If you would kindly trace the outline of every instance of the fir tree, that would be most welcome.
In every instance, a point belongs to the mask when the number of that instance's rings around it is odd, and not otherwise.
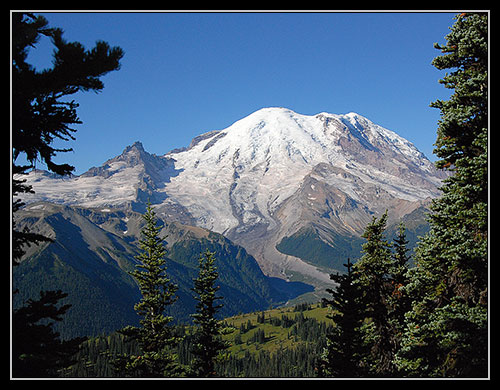
[[[396,237],[393,241],[394,254],[392,255],[393,260],[392,271],[391,271],[394,282],[398,288],[407,283],[408,279],[406,274],[408,270],[408,263],[410,259],[408,252],[409,250],[407,246],[409,242],[406,238],[406,229],[404,224],[400,222],[398,229]]]
[[[15,310],[13,314],[13,347],[12,354],[13,377],[56,377],[60,375],[62,370],[75,363],[72,359],[79,348],[79,344],[85,340],[84,338],[77,338],[61,341],[58,333],[53,330],[54,321],[62,321],[62,317],[71,305],[56,306],[60,300],[68,295],[59,290],[57,291],[41,291],[39,300],[28,300],[27,305]]]
[[[398,349],[399,350],[404,331],[405,323],[405,316],[411,307],[411,300],[405,289],[409,282],[408,275],[410,257],[408,254],[408,241],[406,238],[406,230],[404,224],[400,222],[396,238],[392,242],[393,247],[392,264],[390,268],[390,281],[391,287],[387,296],[388,316],[387,326],[390,330],[390,342],[392,349],[393,362]],[[392,364],[392,376],[402,376],[395,364]]]
[[[359,296],[361,291],[354,284],[355,276],[349,257],[347,263],[343,265],[347,268],[347,274],[331,274],[329,278],[339,285],[334,289],[325,290],[332,295],[332,299],[323,298],[323,302],[330,306],[333,313],[327,316],[334,321],[334,328],[327,336],[327,344],[320,363],[320,376],[335,377],[343,377],[348,378],[360,376],[361,370],[358,363],[361,347],[361,337],[359,329],[364,318],[364,312],[360,306]]]
[[[374,217],[371,223],[367,225],[362,236],[368,241],[361,246],[363,255],[354,268],[360,274],[355,284],[364,292],[361,299],[368,321],[361,327],[363,338],[368,350],[362,361],[362,365],[369,375],[378,376],[393,376],[395,369],[393,362],[394,347],[391,342],[391,328],[389,324],[389,298],[393,290],[393,285],[390,272],[392,267],[391,252],[391,244],[386,240],[384,235],[386,227],[387,211],[378,220]]]
[[[178,287],[169,281],[166,270],[165,250],[159,235],[161,227],[157,225],[156,215],[151,205],[148,203],[146,212],[143,216],[146,224],[142,231],[142,238],[140,242],[141,254],[136,257],[139,262],[137,269],[130,273],[138,283],[143,299],[133,307],[141,318],[140,323],[141,327],[128,326],[119,331],[130,340],[137,340],[142,351],[141,355],[122,355],[116,360],[115,365],[118,371],[123,374],[145,377],[167,377],[179,374],[178,366],[171,350],[179,341],[173,334],[173,329],[169,324],[174,318],[165,315],[166,306],[173,304],[177,298],[174,294]]]
[[[76,131],[72,126],[81,123],[76,111],[78,105],[74,100],[66,101],[62,99],[79,91],[101,91],[104,86],[100,78],[111,71],[119,69],[123,51],[119,46],[111,48],[106,42],[98,41],[93,49],[87,51],[79,42],[68,42],[63,39],[63,31],[59,28],[49,28],[47,20],[42,16],[29,13],[12,12],[12,21],[12,175],[13,213],[24,205],[19,199],[13,199],[20,194],[33,192],[31,186],[27,186],[19,176],[35,166],[38,159],[45,163],[49,171],[63,175],[71,173],[75,168],[67,164],[56,164],[52,158],[59,152],[67,152],[73,149],[53,148],[52,142],[57,139],[66,141],[75,139],[72,134]],[[42,36],[50,38],[55,47],[53,57],[53,67],[39,71],[26,61],[30,49],[35,47]],[[14,266],[24,253],[23,246],[50,240],[39,234],[30,233],[27,229],[18,232],[13,222],[12,245]],[[20,165],[15,162],[21,154],[25,157],[29,165]]]
[[[458,15],[444,46],[434,44],[443,54],[434,59],[433,64],[439,69],[453,69],[440,82],[447,88],[455,90],[448,101],[437,100],[431,106],[441,109],[435,152],[439,159],[436,164],[439,168],[451,170],[453,175],[444,181],[441,197],[433,201],[429,218],[431,228],[428,234],[422,238],[415,252],[416,267],[411,271],[411,280],[406,290],[412,297],[412,307],[406,316],[406,330],[396,364],[409,375],[414,376],[476,377],[487,375],[487,282],[488,274],[487,235],[488,187],[487,176],[488,104],[487,97],[488,75],[488,25],[487,14],[475,13],[463,13]]]
[[[81,123],[76,112],[78,105],[75,101],[60,101],[65,96],[72,95],[79,91],[101,91],[105,85],[99,78],[111,71],[119,69],[120,65],[119,61],[123,56],[123,50],[118,47],[111,48],[106,42],[98,41],[93,49],[87,50],[78,42],[68,42],[64,40],[62,28],[47,28],[48,22],[43,16],[35,16],[34,14],[14,12],[12,16],[12,108],[12,144],[14,162],[21,153],[25,154],[27,160],[33,167],[39,156],[49,170],[59,174],[68,174],[75,168],[67,164],[56,164],[52,159],[57,152],[67,152],[73,149],[56,149],[51,146],[53,139],[72,140],[74,131],[70,126]],[[53,67],[39,72],[31,65],[26,62],[29,49],[36,46],[42,36],[49,37],[55,47],[53,55]]]
[[[221,322],[215,318],[216,313],[223,305],[214,303],[223,298],[216,295],[219,288],[215,283],[218,277],[218,273],[215,264],[215,253],[207,251],[200,256],[199,265],[199,275],[194,281],[194,286],[193,291],[197,294],[195,298],[198,302],[196,306],[196,313],[192,315],[194,323],[198,325],[195,335],[195,340],[192,351],[195,357],[192,363],[192,369],[195,376],[200,377],[212,377],[216,375],[215,368],[216,359],[220,352],[226,348],[226,344],[221,339]]]

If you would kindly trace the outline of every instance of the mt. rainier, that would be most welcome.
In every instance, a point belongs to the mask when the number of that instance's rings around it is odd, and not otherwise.
[[[361,233],[373,216],[389,209],[389,224],[396,224],[401,219],[422,216],[420,210],[434,197],[439,196],[438,187],[445,174],[435,169],[432,163],[407,140],[355,113],[341,115],[322,113],[312,116],[302,115],[285,108],[264,108],[236,122],[225,130],[213,131],[197,136],[187,148],[177,149],[162,156],[151,155],[145,151],[140,143],[127,147],[122,154],[81,175],[63,179],[38,171],[31,172],[27,178],[36,193],[26,201],[39,200],[90,207],[132,208],[141,212],[148,198],[156,207],[159,217],[199,226],[221,233],[247,249],[257,260],[266,274],[288,278],[294,276],[316,284],[328,280],[328,272],[341,264],[347,255],[358,256]]]

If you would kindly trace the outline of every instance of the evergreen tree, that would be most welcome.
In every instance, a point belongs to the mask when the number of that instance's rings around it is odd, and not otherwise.
[[[129,339],[137,341],[142,351],[142,355],[121,355],[114,364],[120,373],[126,375],[135,375],[143,377],[165,377],[180,374],[171,349],[178,343],[178,339],[174,336],[172,327],[168,324],[174,319],[164,314],[166,307],[174,303],[177,297],[174,295],[178,287],[171,283],[166,273],[165,250],[159,235],[161,227],[157,225],[156,215],[150,203],[148,203],[146,212],[143,216],[146,224],[142,231],[142,238],[140,242],[141,254],[136,257],[139,262],[137,269],[130,273],[138,283],[143,299],[133,307],[141,318],[140,323],[141,327],[128,326],[119,331]]]
[[[406,291],[405,288],[409,282],[407,274],[409,269],[409,264],[410,257],[408,254],[409,249],[407,248],[408,242],[406,238],[406,230],[404,224],[400,223],[397,235],[392,244],[394,249],[392,257],[392,264],[390,268],[390,281],[391,287],[387,298],[388,314],[388,319],[387,326],[390,330],[390,342],[392,349],[393,360],[395,359],[395,355],[399,349],[404,332],[405,322],[405,316],[411,307],[411,300]],[[392,376],[402,376],[394,363]]]
[[[12,182],[13,210],[14,214],[23,204],[19,199],[13,199],[23,193],[33,192],[31,186],[27,186],[19,176],[34,167],[39,157],[47,166],[48,170],[62,175],[71,173],[75,168],[67,164],[57,164],[52,160],[56,153],[71,151],[72,149],[60,149],[50,146],[55,139],[67,141],[76,138],[71,134],[77,131],[69,126],[81,123],[76,111],[78,105],[74,100],[66,101],[60,100],[79,91],[101,91],[104,86],[100,78],[110,71],[119,69],[123,51],[120,47],[110,48],[106,42],[98,41],[92,50],[86,50],[79,42],[67,42],[62,38],[63,32],[60,28],[49,28],[47,20],[42,16],[29,13],[12,12],[12,157]],[[42,36],[49,37],[55,47],[53,57],[53,67],[40,72],[26,62],[29,50],[35,47]],[[13,222],[12,246],[14,266],[24,253],[22,246],[49,240],[41,235],[32,233],[26,230],[17,231]],[[28,165],[20,165],[15,162],[21,154],[26,158]]]
[[[364,318],[364,312],[360,306],[359,296],[360,291],[354,283],[355,279],[355,275],[349,257],[347,263],[343,265],[347,268],[347,274],[330,274],[330,279],[339,285],[334,289],[330,289],[325,290],[333,296],[331,300],[324,298],[323,302],[329,305],[333,313],[327,316],[334,321],[334,328],[327,336],[327,344],[320,363],[320,375],[330,377],[343,377],[348,378],[360,376],[361,370],[358,363],[359,359],[361,343],[361,337],[359,329]]]
[[[93,49],[87,50],[78,42],[68,42],[63,39],[63,31],[59,28],[47,28],[48,22],[43,16],[26,13],[13,12],[12,17],[12,123],[13,129],[12,136],[13,156],[14,162],[21,153],[25,154],[27,160],[33,167],[39,156],[49,170],[59,174],[68,174],[75,168],[67,164],[56,164],[52,160],[56,153],[71,151],[71,149],[56,149],[50,145],[55,138],[65,140],[74,139],[72,125],[81,123],[76,113],[77,103],[73,101],[60,101],[65,96],[71,95],[79,91],[101,91],[105,85],[99,78],[111,71],[119,69],[120,65],[119,61],[123,56],[123,50],[118,47],[111,48],[106,42],[98,41]],[[53,55],[53,67],[39,72],[31,65],[26,62],[29,49],[35,46],[43,35],[49,37],[55,47]]]
[[[408,263],[410,259],[408,252],[409,250],[407,246],[409,242],[406,238],[406,230],[405,225],[401,222],[398,227],[398,229],[396,237],[393,241],[393,246],[394,250],[393,259],[392,273],[394,282],[402,285],[406,284],[408,278],[406,274],[408,270]]]
[[[20,199],[14,199],[21,194],[33,192],[32,187],[27,185],[19,176],[34,168],[38,159],[44,162],[49,170],[60,175],[71,173],[74,168],[68,164],[57,164],[52,160],[56,153],[69,151],[72,149],[59,149],[51,146],[54,139],[65,140],[74,139],[72,125],[81,123],[76,113],[77,104],[74,100],[64,101],[60,100],[79,91],[101,91],[104,86],[100,78],[110,71],[119,69],[123,51],[120,47],[110,48],[106,42],[98,41],[93,49],[87,52],[79,42],[65,42],[61,28],[48,28],[48,21],[43,17],[28,13],[13,12],[11,24],[12,28],[12,101],[12,194],[13,198],[12,209],[13,213],[12,232],[12,257],[13,265],[17,265],[25,252],[23,246],[52,240],[39,234],[32,233],[26,228],[21,231],[16,230],[14,215],[24,204]],[[43,376],[53,372],[68,360],[66,355],[75,345],[69,341],[58,341],[59,335],[52,331],[52,323],[47,322],[49,317],[58,322],[69,307],[66,305],[58,309],[55,305],[65,294],[60,291],[44,291],[38,301],[28,300],[28,305],[15,311],[13,317],[13,360],[15,373],[23,372],[28,375]],[[53,66],[40,72],[26,62],[29,50],[35,47],[42,36],[50,37],[55,48],[53,54]],[[29,165],[19,165],[16,161],[22,154]]]
[[[58,302],[68,295],[59,291],[41,291],[39,300],[28,300],[27,305],[15,310],[13,314],[13,342],[12,371],[13,377],[56,377],[60,375],[61,371],[75,363],[72,358],[79,349],[79,344],[85,340],[84,338],[77,338],[61,341],[58,333],[53,330],[54,321],[62,321],[62,317],[72,305],[57,306]]]
[[[200,256],[199,265],[199,275],[194,281],[194,286],[193,291],[197,294],[195,298],[198,302],[196,306],[196,313],[192,315],[194,323],[198,325],[195,335],[195,340],[192,351],[195,357],[192,363],[192,369],[195,376],[200,377],[212,377],[216,375],[215,366],[216,359],[220,352],[226,348],[226,344],[221,339],[221,322],[215,318],[216,313],[223,305],[214,303],[223,298],[215,295],[220,287],[215,285],[218,275],[215,263],[215,253],[207,251]]]
[[[441,110],[435,152],[439,159],[436,164],[439,168],[451,170],[454,174],[443,182],[441,197],[433,201],[429,218],[431,228],[428,234],[422,238],[415,252],[416,267],[411,270],[411,280],[406,290],[412,297],[412,309],[406,314],[406,330],[397,361],[398,366],[408,374],[413,376],[478,377],[487,375],[487,292],[488,268],[487,235],[488,187],[487,176],[488,104],[487,97],[488,75],[488,25],[487,14],[475,13],[463,13],[458,15],[444,46],[434,44],[444,54],[434,59],[433,65],[440,69],[453,69],[440,82],[447,88],[455,90],[448,101],[438,100],[430,105]]]
[[[369,375],[380,376],[393,376],[395,371],[393,361],[394,347],[391,342],[391,328],[389,324],[389,300],[393,290],[393,282],[391,278],[392,258],[391,245],[384,237],[387,219],[387,211],[377,220],[374,216],[371,223],[367,225],[362,236],[368,241],[361,246],[363,255],[354,267],[359,276],[356,281],[356,285],[362,290],[363,294],[361,299],[364,306],[365,314],[369,321],[361,327],[364,341],[368,350],[362,361],[362,365]]]

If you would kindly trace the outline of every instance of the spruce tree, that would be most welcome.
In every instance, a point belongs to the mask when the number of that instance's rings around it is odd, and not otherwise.
[[[216,377],[215,366],[216,359],[221,351],[225,349],[226,345],[221,338],[221,322],[215,318],[216,313],[224,305],[214,303],[223,298],[216,295],[220,287],[215,285],[218,275],[217,269],[215,265],[215,253],[207,251],[200,256],[199,263],[199,272],[198,276],[194,281],[194,286],[193,290],[196,294],[195,298],[198,302],[196,306],[196,313],[192,315],[194,323],[198,326],[195,332],[194,341],[192,352],[195,357],[192,363],[193,374],[198,377]]]
[[[25,253],[24,246],[52,240],[40,234],[32,233],[26,226],[22,231],[16,230],[14,215],[24,204],[20,199],[15,199],[21,194],[34,192],[32,187],[27,185],[20,175],[26,174],[40,160],[46,164],[49,171],[63,175],[71,173],[75,168],[67,164],[56,164],[53,159],[57,153],[71,151],[70,147],[64,149],[52,147],[53,140],[74,140],[74,125],[81,123],[76,111],[78,104],[73,100],[64,98],[80,91],[90,91],[99,92],[105,87],[100,78],[109,72],[120,69],[120,61],[124,53],[120,47],[110,47],[105,41],[98,41],[93,49],[87,51],[79,42],[68,42],[64,40],[62,29],[48,27],[48,21],[42,16],[31,13],[12,12],[11,76],[12,176],[12,257],[13,265],[17,265]],[[60,291],[44,291],[38,301],[28,300],[28,305],[14,312],[13,351],[32,350],[17,356],[14,351],[13,361],[20,367],[27,362],[23,370],[37,370],[37,366],[42,368],[35,373],[43,377],[53,364],[52,374],[65,355],[64,349],[71,350],[69,342],[60,342],[57,335],[45,321],[44,315],[58,321],[68,308],[56,310],[55,305],[65,294]],[[50,38],[54,46],[52,67],[39,71],[27,61],[29,50],[34,49],[43,36]],[[21,165],[17,160],[20,155],[25,158],[27,165]],[[49,356],[51,347],[58,357]],[[41,319],[41,324],[33,320],[37,318]]]
[[[12,361],[12,375],[19,378],[54,377],[60,376],[64,370],[76,362],[72,359],[78,351],[79,345],[86,339],[81,337],[68,340],[60,340],[58,332],[53,330],[54,321],[62,321],[64,315],[71,305],[57,306],[60,300],[68,295],[57,289],[57,291],[42,291],[38,300],[29,299],[26,305],[13,312],[12,336],[13,340]]]
[[[359,275],[356,281],[358,288],[362,289],[363,293],[361,300],[368,320],[361,328],[368,351],[362,360],[362,365],[370,376],[393,376],[395,371],[393,361],[394,348],[391,342],[391,327],[389,323],[389,315],[390,309],[389,300],[393,290],[391,275],[392,260],[391,245],[384,236],[387,220],[387,210],[378,220],[374,216],[372,222],[368,224],[362,236],[368,241],[362,245],[363,256],[354,266]]]
[[[406,237],[406,230],[405,225],[401,222],[398,227],[396,237],[393,241],[393,246],[394,250],[392,263],[392,277],[397,288],[398,288],[407,283],[408,279],[406,274],[408,270],[410,256],[408,255],[409,249],[407,246],[409,242]]]
[[[48,27],[48,21],[43,16],[30,13],[12,12],[12,119],[12,178],[13,214],[23,206],[23,201],[14,198],[21,194],[33,192],[31,186],[26,185],[19,175],[26,174],[40,160],[46,164],[48,170],[61,175],[70,174],[75,168],[68,164],[57,164],[52,160],[57,153],[71,151],[71,148],[55,148],[52,144],[54,140],[70,141],[76,139],[73,135],[76,131],[73,126],[81,123],[76,110],[79,106],[75,101],[64,98],[80,91],[90,91],[99,92],[105,87],[100,78],[109,72],[120,69],[120,61],[124,53],[120,47],[110,47],[105,41],[98,41],[93,49],[87,50],[78,42],[68,42],[63,39],[63,31],[59,28]],[[39,71],[32,65],[26,62],[29,50],[35,48],[43,36],[51,39],[54,46],[53,59],[53,67]],[[16,230],[13,221],[12,244],[14,266],[24,253],[23,246],[50,240],[39,234],[30,233],[26,228],[22,231]],[[18,156],[24,156],[28,164],[22,166],[17,162]]]
[[[387,296],[388,316],[387,326],[390,330],[390,344],[392,348],[392,352],[393,362],[400,347],[403,336],[405,324],[405,316],[411,307],[411,300],[405,289],[409,282],[408,275],[410,257],[408,254],[409,250],[407,246],[406,231],[404,224],[400,222],[396,237],[393,241],[393,246],[392,263],[390,269],[390,282],[389,295]],[[392,365],[393,369],[392,376],[402,376],[394,362]]]
[[[162,377],[175,376],[179,374],[178,366],[171,350],[180,341],[174,336],[173,329],[169,324],[174,318],[165,315],[166,306],[173,304],[177,298],[175,294],[177,286],[170,282],[166,270],[165,250],[160,235],[161,226],[158,226],[156,215],[151,205],[148,203],[146,212],[143,216],[145,225],[141,232],[140,246],[142,253],[136,257],[139,262],[136,270],[130,273],[138,283],[143,299],[133,307],[141,318],[139,327],[128,326],[119,331],[130,341],[135,339],[143,352],[139,355],[122,355],[115,362],[115,366],[120,374],[129,376],[152,377]]]
[[[488,110],[487,90],[488,84],[488,16],[482,13],[462,13],[455,17],[455,22],[446,38],[446,45],[434,44],[443,54],[434,59],[433,65],[440,69],[452,69],[440,82],[447,88],[455,90],[448,101],[438,100],[430,105],[441,110],[434,153],[438,156],[437,167],[452,171],[452,176],[444,181],[441,197],[433,201],[429,218],[431,228],[428,234],[421,239],[415,252],[416,267],[411,270],[411,280],[406,290],[412,297],[412,307],[406,316],[406,329],[397,361],[398,366],[409,376],[458,377],[478,377],[487,375],[487,344],[488,238],[488,176],[487,172]]]
[[[53,159],[57,152],[67,152],[73,149],[58,149],[51,146],[53,139],[69,140],[74,138],[73,134],[76,130],[70,127],[81,123],[76,111],[78,105],[74,100],[66,101],[60,100],[79,91],[100,91],[105,87],[100,78],[111,71],[119,69],[123,51],[120,47],[110,47],[105,41],[98,41],[95,47],[87,51],[80,42],[67,42],[63,37],[63,30],[59,28],[48,28],[48,22],[43,16],[30,13],[12,12],[12,138],[13,156],[14,162],[20,154],[24,154],[30,164],[27,168],[33,167],[39,157],[44,162],[49,170],[62,175],[71,173],[74,168],[68,164],[56,164]],[[54,46],[53,59],[53,67],[39,71],[26,62],[29,50],[36,46],[42,36],[50,38]]]
[[[323,353],[319,368],[320,376],[352,378],[360,376],[361,372],[359,365],[359,361],[362,341],[359,329],[364,318],[364,311],[360,305],[359,297],[360,293],[359,287],[354,284],[356,276],[353,270],[349,257],[344,265],[347,269],[347,273],[343,274],[330,274],[330,279],[339,285],[334,289],[325,290],[332,295],[332,299],[323,299],[324,303],[330,306],[332,312],[328,316],[334,323],[334,328],[327,336],[327,345]]]

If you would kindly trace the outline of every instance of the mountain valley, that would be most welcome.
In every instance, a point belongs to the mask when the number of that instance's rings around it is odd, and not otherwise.
[[[55,241],[28,247],[23,261],[13,269],[13,282],[18,291],[14,296],[14,308],[30,298],[37,298],[41,290],[60,289],[70,294],[64,301],[72,305],[60,327],[55,325],[64,338],[79,335],[94,335],[115,330],[129,324],[135,324],[139,319],[133,307],[140,299],[140,292],[134,280],[127,272],[133,270],[137,261],[134,257],[139,253],[138,242],[143,224],[142,215],[134,211],[84,208],[75,206],[67,206],[44,202],[38,202],[29,205],[19,212],[17,218],[19,228],[27,227],[33,232],[43,234]],[[244,311],[255,311],[286,303],[290,299],[313,290],[311,286],[299,282],[287,283],[282,280],[264,275],[254,258],[243,248],[234,244],[222,235],[201,228],[183,225],[177,222],[167,223],[160,221],[162,227],[161,234],[165,238],[168,276],[180,287],[177,292],[178,300],[169,310],[177,321],[187,323],[194,312],[195,303],[191,289],[198,272],[198,259],[201,253],[208,249],[216,253],[219,273],[220,294],[225,298],[221,316],[229,316]]]
[[[166,235],[169,274],[179,286],[179,301],[174,309],[180,319],[188,320],[194,304],[190,290],[200,252],[208,248],[218,253],[225,316],[281,304],[304,293],[322,294],[331,283],[329,273],[342,270],[346,258],[359,259],[364,228],[373,218],[388,210],[388,238],[394,235],[401,220],[405,223],[411,244],[426,231],[425,213],[432,198],[439,196],[439,186],[446,173],[435,169],[432,163],[407,140],[355,113],[341,115],[322,113],[311,116],[298,114],[286,108],[271,107],[259,110],[223,130],[210,131],[194,138],[188,147],[177,149],[160,156],[148,153],[140,142],[127,146],[121,154],[78,176],[61,177],[41,170],[33,170],[23,177],[36,193],[24,196],[27,206],[16,215],[16,226],[28,228],[56,239],[53,243],[28,248],[22,264],[14,269],[15,283],[25,291],[18,299],[32,298],[36,288],[76,289],[78,298],[73,303],[75,313],[98,311],[99,323],[91,324],[84,330],[91,335],[103,329],[112,330],[137,319],[132,309],[139,296],[137,286],[126,272],[134,267],[142,222],[141,215],[148,201],[152,203]],[[76,317],[72,320],[79,323],[85,319]]]

